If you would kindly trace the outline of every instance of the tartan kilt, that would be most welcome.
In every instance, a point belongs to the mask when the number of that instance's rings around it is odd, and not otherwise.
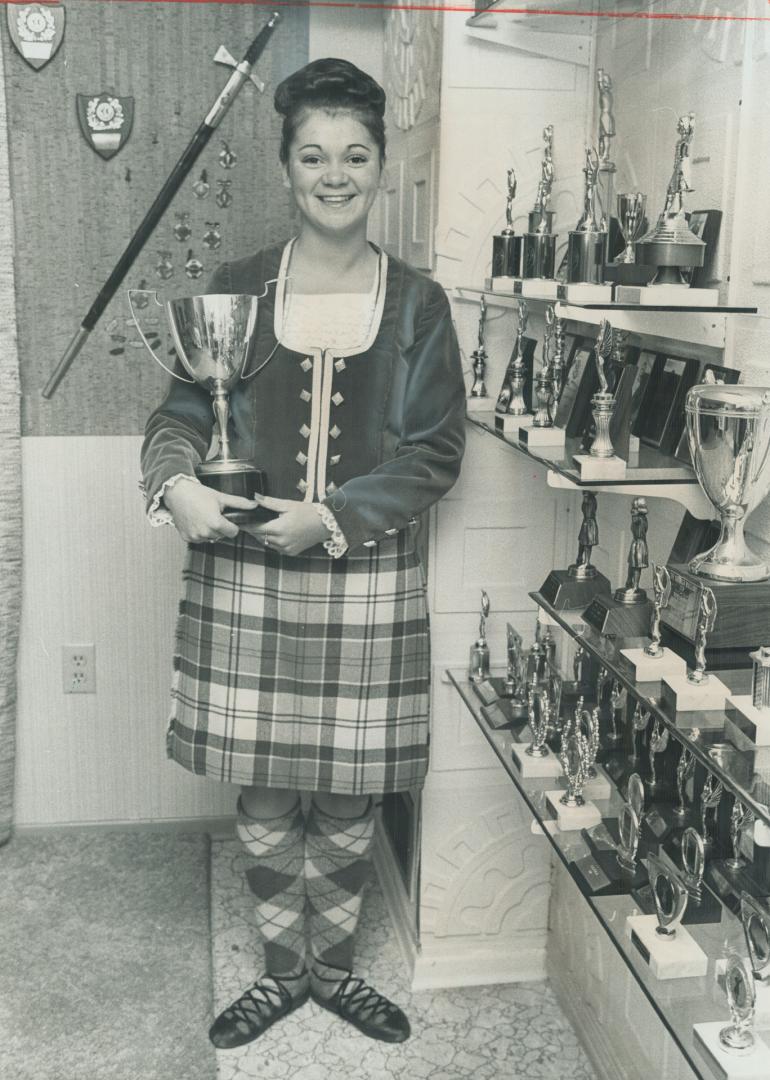
[[[167,756],[194,773],[229,783],[350,794],[378,794],[422,786],[427,768],[430,653],[425,581],[410,528],[369,548],[361,548],[336,560],[320,548],[298,557],[283,556],[242,533],[233,541],[189,546],[183,576],[185,587],[177,627],[171,714],[166,735]]]

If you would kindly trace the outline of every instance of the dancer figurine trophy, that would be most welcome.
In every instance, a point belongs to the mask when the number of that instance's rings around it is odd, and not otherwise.
[[[599,378],[600,388],[591,398],[592,410],[595,426],[596,434],[587,454],[575,454],[573,457],[583,481],[615,479],[624,479],[626,471],[626,462],[615,453],[610,434],[610,426],[615,406],[615,396],[609,389],[606,371],[607,362],[613,356],[613,331],[608,319],[602,319],[598,331],[594,354]]]
[[[589,828],[601,822],[601,814],[594,803],[586,800],[583,793],[588,777],[588,771],[591,755],[590,741],[582,731],[575,730],[563,736],[559,759],[562,766],[567,787],[566,791],[556,790],[546,792],[546,801],[555,815],[560,832]]]
[[[592,549],[598,543],[599,535],[597,520],[597,497],[593,491],[584,491],[582,499],[582,521],[578,537],[578,551],[575,563],[566,570],[552,570],[541,587],[540,594],[547,603],[557,610],[583,608],[598,594],[611,595],[610,581],[591,564]]]
[[[553,354],[556,320],[554,304],[549,304],[545,311],[545,329],[542,350],[542,361],[535,384],[535,391],[538,407],[533,419],[519,429],[519,440],[526,446],[532,448],[548,447],[555,449],[564,449],[566,433],[564,428],[554,426],[553,409],[556,400],[555,387],[556,383]]]
[[[485,381],[486,366],[488,359],[484,340],[487,311],[487,303],[483,293],[480,299],[480,306],[477,336],[477,345],[471,355],[472,367],[474,379],[466,403],[467,412],[484,411],[489,411],[490,401]]]
[[[690,146],[694,132],[694,113],[688,113],[678,119],[673,173],[668,186],[664,208],[652,230],[636,242],[636,263],[654,268],[656,272],[649,285],[639,288],[624,286],[618,289],[617,300],[662,305],[670,304],[707,305],[718,303],[718,291],[713,289],[690,289],[689,276],[692,270],[703,265],[706,247],[705,243],[690,230],[684,208],[684,196],[693,191],[690,181]]]
[[[671,592],[671,578],[665,565],[653,563],[653,589],[654,597],[650,629],[650,642],[645,648],[630,648],[620,650],[631,664],[635,680],[642,682],[658,681],[666,675],[681,675],[686,671],[686,664],[684,659],[672,650],[661,646],[661,614],[663,609],[667,607]]]
[[[556,235],[553,231],[554,212],[549,209],[554,176],[553,155],[553,125],[548,125],[543,129],[544,151],[541,167],[541,176],[538,186],[533,210],[529,213],[528,226],[529,230],[523,237],[522,276],[525,280],[522,285],[522,295],[546,295],[550,289],[550,299],[556,299],[555,265]],[[526,279],[539,279],[534,282]]]
[[[584,209],[575,229],[568,233],[567,284],[559,286],[558,297],[568,302],[612,302],[612,286],[602,284],[607,245],[607,223],[605,218],[596,216],[596,193],[600,164],[599,156],[595,148],[586,148],[586,159],[583,171],[585,176]]]
[[[644,590],[639,587],[641,571],[648,565],[647,528],[647,511],[646,500],[642,497],[635,497],[631,507],[631,527],[632,537],[628,557],[628,573],[625,587],[616,590],[613,596],[596,596],[583,614],[583,620],[605,635],[627,636],[641,636],[649,626],[652,606]]]
[[[515,234],[512,222],[512,205],[516,195],[517,183],[514,170],[510,168],[507,172],[506,226],[493,239],[492,276],[492,287],[509,291],[513,284],[513,278],[520,278],[522,255],[522,237]]]
[[[486,637],[486,624],[490,609],[490,600],[486,590],[481,590],[481,609],[478,640],[470,648],[469,675],[470,683],[482,685],[486,684],[490,675],[490,655],[488,643]],[[493,693],[490,700],[494,700],[497,695]]]
[[[497,400],[495,408],[495,426],[497,431],[510,432],[531,424],[534,418],[528,411],[524,397],[527,369],[524,359],[523,337],[527,327],[528,315],[527,302],[518,300],[518,320],[516,337],[514,346]]]
[[[708,637],[715,625],[718,609],[713,590],[709,588],[701,588],[699,596],[699,604],[694,645],[694,667],[685,674],[671,675],[663,677],[661,699],[663,706],[673,718],[680,712],[723,710],[730,692],[728,687],[716,676],[707,672],[706,649]]]
[[[234,455],[230,443],[229,423],[230,413],[229,395],[239,383],[258,373],[260,367],[246,374],[252,357],[256,329],[258,297],[252,295],[226,294],[199,295],[171,300],[163,305],[155,292],[144,290],[128,290],[131,313],[144,344],[158,364],[181,382],[196,383],[211,395],[219,444],[218,455],[199,464],[195,470],[197,478],[205,485],[225,494],[251,498],[256,494],[268,494],[266,474],[251,461]],[[144,333],[134,307],[134,300],[139,296],[143,302],[136,307],[144,307],[149,299],[153,299],[156,305],[165,309],[177,356],[189,379],[167,366],[157,355]],[[254,509],[230,509],[223,513],[230,520],[243,526],[274,519],[277,513],[258,507]]]

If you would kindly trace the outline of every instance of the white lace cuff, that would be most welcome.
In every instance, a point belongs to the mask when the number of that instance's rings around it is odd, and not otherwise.
[[[315,503],[315,508],[325,526],[331,535],[328,539],[323,541],[323,546],[332,558],[338,558],[345,554],[348,549],[348,543],[332,511],[324,503]]]
[[[176,474],[165,481],[161,487],[155,494],[147,512],[148,519],[151,525],[155,527],[167,524],[173,524],[173,518],[171,514],[165,507],[161,507],[161,503],[166,490],[171,488],[178,480],[185,479],[200,483],[196,476],[184,474]],[[144,485],[140,483],[140,489],[144,490]]]

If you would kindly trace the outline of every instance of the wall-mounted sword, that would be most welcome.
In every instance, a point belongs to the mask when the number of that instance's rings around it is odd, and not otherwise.
[[[179,188],[229,109],[244,83],[253,77],[252,70],[266,46],[274,28],[280,19],[279,12],[273,12],[270,18],[254,39],[240,63],[236,64],[229,79],[195,133],[94,301],[43,390],[43,397],[50,398],[78,354]]]

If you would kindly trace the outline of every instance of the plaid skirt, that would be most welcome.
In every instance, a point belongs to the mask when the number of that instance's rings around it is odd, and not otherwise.
[[[189,546],[184,572],[185,591],[178,618],[171,714],[167,732],[167,756],[193,773],[238,784],[351,794],[377,794],[422,786],[427,768],[430,655],[425,581],[410,528],[373,546],[333,560],[325,553],[288,557],[268,549],[243,533],[233,541]]]

